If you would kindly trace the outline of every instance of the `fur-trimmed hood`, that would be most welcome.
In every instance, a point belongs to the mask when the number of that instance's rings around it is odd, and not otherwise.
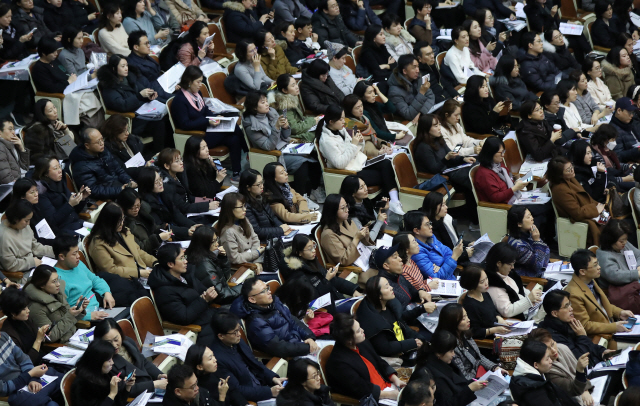
[[[627,80],[631,78],[633,74],[630,67],[624,68],[619,68],[609,63],[606,59],[601,61],[602,70],[605,76],[612,75],[617,77],[623,80]]]
[[[246,11],[245,7],[240,2],[234,1],[227,1],[223,3],[223,8],[226,9],[243,13]]]
[[[273,92],[270,92],[268,97],[270,105],[277,110],[281,111],[286,108],[287,109],[300,109],[300,105],[298,97],[283,93],[277,90]]]
[[[545,39],[543,35],[541,35],[543,43],[543,50],[547,52],[554,53],[556,52],[556,46],[552,44]],[[565,47],[567,46],[568,42],[566,38],[566,37],[563,36]]]
[[[284,250],[284,254],[285,256],[284,261],[287,265],[292,271],[296,271],[302,269],[304,265],[303,264],[299,257],[295,256],[292,255],[292,249],[293,248],[289,247]]]
[[[404,40],[410,43],[415,43],[416,39],[403,27],[399,36],[395,36],[390,34],[385,30],[383,30],[386,38],[386,44],[391,45],[389,46],[395,47],[401,44],[400,37]]]

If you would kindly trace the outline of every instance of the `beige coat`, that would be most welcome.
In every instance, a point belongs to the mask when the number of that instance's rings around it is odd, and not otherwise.
[[[0,265],[2,269],[11,272],[24,272],[36,266],[33,258],[47,256],[53,259],[55,256],[51,246],[43,245],[37,241],[30,226],[27,226],[21,230],[16,230],[9,227],[7,219],[0,223]]]
[[[291,187],[291,193],[293,197],[292,201],[293,201],[292,211],[288,211],[282,203],[269,204],[271,208],[281,221],[288,224],[295,223],[300,223],[302,224],[311,222],[311,216],[306,199],[298,193]]]
[[[581,322],[590,338],[592,338],[596,335],[609,334],[614,334],[616,331],[616,324],[613,319],[618,319],[622,310],[618,307],[611,304],[606,296],[595,281],[594,289],[600,296],[602,306],[599,304],[587,285],[574,274],[571,280],[565,289],[571,296],[570,300],[573,308],[575,318]]]
[[[195,20],[202,16],[207,17],[205,13],[198,7],[195,0],[191,0],[191,7],[189,7],[181,0],[165,0],[172,14],[180,24],[184,24],[190,20]]]
[[[222,245],[231,264],[237,264],[263,262],[264,257],[259,253],[260,243],[258,236],[253,230],[252,226],[247,222],[251,232],[249,238],[245,237],[242,227],[238,225],[229,226],[223,229],[219,236],[220,244]]]
[[[582,382],[575,379],[576,373],[576,368],[577,360],[570,349],[565,344],[557,344],[557,348],[559,357],[553,364],[550,371],[545,374],[546,379],[558,386],[570,395],[575,397],[574,399],[582,405],[584,404],[579,396],[586,390],[590,390],[594,386],[588,381]]]
[[[323,251],[329,263],[334,264],[340,263],[345,266],[352,265],[358,259],[360,255],[357,249],[358,243],[354,241],[354,237],[359,230],[355,222],[348,223],[344,222],[340,227],[340,235],[330,229],[326,228],[321,231],[320,243]],[[370,246],[375,244],[368,237],[362,241],[364,245]]]
[[[157,260],[156,258],[142,250],[136,242],[132,233],[128,232],[122,235],[127,246],[132,251],[130,252],[118,242],[112,247],[99,238],[89,240],[88,253],[94,266],[97,271],[104,271],[115,274],[125,278],[139,278],[138,264],[141,268],[152,267]]]
[[[58,294],[54,295],[49,294],[37,288],[31,284],[26,286],[25,290],[30,302],[29,306],[30,316],[38,328],[44,325],[54,326],[49,329],[48,335],[52,342],[66,343],[76,331],[75,324],[86,315],[86,310],[74,316],[70,313],[70,309],[65,292],[65,281],[59,278],[60,284],[60,290]]]

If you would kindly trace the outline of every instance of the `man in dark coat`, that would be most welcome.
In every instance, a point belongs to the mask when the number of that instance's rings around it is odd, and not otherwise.
[[[272,356],[285,357],[303,356],[318,351],[318,347],[314,340],[315,336],[307,327],[293,317],[290,312],[277,297],[274,298],[265,282],[257,278],[250,278],[243,283],[242,296],[237,298],[231,305],[231,311],[245,320],[249,340],[254,347]]]
[[[192,405],[201,406],[220,406],[225,403],[212,398],[207,390],[198,386],[198,380],[193,370],[190,366],[182,364],[176,364],[169,370],[168,377],[168,382],[165,394],[162,403],[163,406],[188,406]]]
[[[435,96],[430,87],[430,83],[423,80],[420,74],[419,62],[415,55],[411,54],[405,54],[400,57],[398,61],[398,65],[388,80],[389,89],[388,96],[392,103],[396,106],[397,112],[404,120],[413,120],[415,125],[420,114],[428,114],[430,110],[435,104]]]
[[[259,17],[255,9],[255,3],[248,0],[242,1],[237,1],[231,0],[223,3],[224,12],[223,16],[223,20],[225,24],[226,32],[225,34],[227,42],[236,43],[244,39],[252,39],[259,30],[270,30],[272,24],[268,19],[273,18],[273,14],[264,14]]]
[[[165,103],[172,95],[164,91],[157,80],[162,74],[159,63],[150,57],[151,50],[148,38],[147,33],[141,30],[130,32],[128,39],[128,45],[132,52],[127,58],[128,65],[137,69],[139,73],[138,77],[142,76],[147,80],[150,87],[158,93],[158,101]]]
[[[528,32],[522,35],[523,46],[526,50],[526,53],[522,59],[520,69],[522,78],[529,88],[535,92],[555,89],[556,85],[556,76],[561,73],[555,65],[553,65],[543,54],[543,43],[539,35],[532,32]]]
[[[419,41],[414,46],[414,55],[418,58],[420,73],[422,76],[429,75],[428,80],[430,84],[430,89],[433,93],[435,97],[434,103],[436,104],[455,97],[460,96],[454,85],[446,78],[442,76],[435,61],[435,54],[434,50],[427,42]]]
[[[619,160],[624,163],[629,162],[634,162],[640,160],[640,149],[637,147],[640,142],[640,128],[634,123],[633,118],[638,108],[629,98],[624,97],[617,100],[615,108],[614,115],[611,120],[610,124],[615,127],[618,133],[614,150],[618,156]]]
[[[246,342],[241,339],[241,329],[240,320],[235,314],[228,312],[219,312],[214,317],[212,324],[218,336],[214,340],[211,348],[214,353],[218,363],[218,371],[221,376],[229,376],[228,384],[231,391],[238,390],[246,400],[255,402],[275,398],[283,387],[282,384],[287,378],[280,378],[277,374],[266,367],[263,363],[256,359]]]
[[[323,0],[320,4],[318,11],[316,11],[311,19],[313,28],[313,32],[318,34],[318,43],[323,44],[327,41],[340,43],[348,47],[352,47],[363,44],[359,37],[351,32],[346,26],[340,14],[340,9],[337,0]]]
[[[477,10],[482,8],[486,8],[490,10],[494,15],[496,19],[512,18],[510,19],[514,20],[516,18],[513,10],[507,7],[499,0],[465,0],[463,4],[463,10],[467,16],[474,16]]]
[[[102,135],[96,128],[88,128],[82,131],[82,135],[83,145],[76,146],[70,154],[70,163],[72,170],[74,179],[77,185],[83,185],[91,189],[92,195],[97,199],[105,200],[110,199],[115,199],[126,184],[134,188],[138,186],[125,171],[120,166],[109,152],[104,147],[104,140]]]

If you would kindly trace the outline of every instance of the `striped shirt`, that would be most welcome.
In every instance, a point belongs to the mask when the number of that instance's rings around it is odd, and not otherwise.
[[[432,290],[431,289],[428,284],[428,280],[425,280],[419,268],[415,262],[409,257],[407,263],[404,264],[403,269],[403,275],[407,281],[409,281],[413,287],[414,287],[418,290],[423,289],[428,292]]]

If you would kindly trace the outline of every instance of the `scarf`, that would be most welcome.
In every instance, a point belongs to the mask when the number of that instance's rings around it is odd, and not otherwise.
[[[271,135],[272,129],[268,115],[259,113],[254,115],[250,115],[249,118],[251,125],[251,130],[256,131],[262,132],[266,132],[268,136]]]
[[[499,163],[493,163],[490,169],[498,175],[506,184],[508,188],[513,188],[514,184],[511,178],[506,169]],[[514,192],[514,196],[509,200],[508,204],[513,204],[521,195],[521,191],[516,191],[518,192]]]
[[[604,151],[604,148],[601,149],[598,145],[591,145],[594,150],[601,155],[607,168],[613,168],[620,169],[620,164],[616,153],[610,150]]]
[[[293,197],[291,191],[291,189],[288,183],[286,183],[279,185],[279,186],[285,200],[286,204],[289,208],[293,207]]]
[[[362,99],[364,111],[368,113],[371,122],[382,131],[389,132],[386,122],[383,116],[380,112],[379,106],[375,103],[369,103],[363,100]]]
[[[183,89],[181,89],[182,92],[188,101],[191,106],[198,111],[198,112],[202,110],[205,104],[203,99],[199,92],[195,94],[194,94]]]

